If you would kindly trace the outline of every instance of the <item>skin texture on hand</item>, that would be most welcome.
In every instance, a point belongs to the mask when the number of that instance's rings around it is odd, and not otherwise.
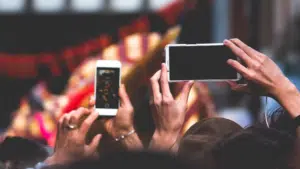
[[[224,44],[234,52],[247,66],[244,66],[236,60],[228,60],[228,64],[238,71],[250,84],[244,85],[239,85],[233,82],[230,82],[232,89],[237,91],[246,92],[259,95],[265,95],[270,96],[277,100],[290,114],[294,118],[300,115],[299,109],[300,101],[300,93],[296,88],[293,83],[292,84],[286,76],[282,73],[280,69],[270,58],[248,46],[238,39],[233,39],[229,40],[225,40]]]
[[[88,132],[90,128],[93,123],[98,117],[98,113],[84,108],[80,108],[73,111],[61,117],[58,123],[58,128],[55,147],[54,154],[45,161],[48,165],[69,163],[79,159],[90,158],[96,157],[96,153],[99,142],[101,138],[101,134],[96,135],[92,140],[90,144],[86,144],[85,140]],[[87,118],[80,124],[80,119],[87,114]],[[72,125],[77,126],[72,129],[67,126]]]
[[[150,145],[149,149],[162,150],[170,150],[179,138],[180,132],[183,126],[186,114],[187,104],[189,93],[194,83],[193,81],[185,83],[183,88],[178,97],[174,98],[170,90],[167,75],[167,69],[165,64],[162,64],[161,70],[155,73],[150,80],[151,81],[152,97],[153,98],[151,101],[152,113],[156,129],[153,135]]]
[[[134,110],[130,100],[128,96],[124,85],[121,85],[120,90],[119,88],[120,103],[121,101],[120,106],[116,115],[114,118],[105,119],[103,120],[104,126],[109,135],[113,137],[114,138],[118,138],[121,136],[127,135],[129,133],[134,130],[133,118],[134,116]],[[136,133],[133,134],[120,140],[121,142],[124,147],[130,150],[142,149],[143,147],[142,143],[139,137]],[[94,107],[95,103],[95,100],[93,96],[90,101],[90,107]]]

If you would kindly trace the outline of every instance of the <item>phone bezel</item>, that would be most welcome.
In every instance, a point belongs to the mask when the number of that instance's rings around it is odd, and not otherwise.
[[[97,68],[118,68],[119,70],[119,87],[121,83],[121,68],[122,66],[120,61],[114,60],[97,60],[96,65],[94,88],[94,95],[96,99],[97,81]],[[97,108],[95,103],[94,109],[99,113],[99,116],[116,116],[118,109],[119,108],[113,109],[101,108]],[[120,105],[120,100],[119,103],[118,108]]]
[[[185,46],[183,47],[190,46],[198,46],[202,47],[209,46],[224,46],[224,44],[222,43],[204,43],[202,44],[170,44],[166,45],[165,50],[165,58],[166,64],[168,71],[168,81],[172,83],[173,82],[177,82],[190,81],[188,80],[170,80],[170,73],[169,56],[169,49],[170,47]],[[241,78],[241,76],[238,72],[237,74],[237,78],[235,79],[195,79],[195,81],[210,82],[215,82],[232,81],[239,81]],[[237,56],[237,60],[239,61],[239,59]]]

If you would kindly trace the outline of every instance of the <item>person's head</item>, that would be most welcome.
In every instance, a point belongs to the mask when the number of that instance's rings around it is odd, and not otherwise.
[[[243,129],[233,121],[222,118],[210,118],[201,121],[192,126],[186,133],[182,139],[179,146],[178,154],[178,158],[183,160],[187,164],[200,168],[210,169],[215,168],[215,162],[212,155],[212,150],[216,143],[226,137]]]
[[[189,169],[183,165],[180,161],[173,157],[167,154],[158,153],[150,152],[120,152],[112,154],[105,155],[98,160],[85,160],[79,161],[69,165],[61,166],[55,166],[44,168],[47,169]]]
[[[35,164],[44,160],[49,156],[48,151],[41,145],[33,141],[25,139],[26,138],[16,137],[8,137],[1,143],[0,148],[0,161],[5,164],[8,168],[12,168],[19,169],[29,167],[33,167]]]
[[[224,139],[215,146],[213,150],[213,156],[216,161],[217,167],[219,169],[272,169],[280,169],[287,168],[288,164],[288,157],[293,147],[294,138],[285,133],[279,131],[275,129],[271,129],[262,127],[251,127],[236,133]]]

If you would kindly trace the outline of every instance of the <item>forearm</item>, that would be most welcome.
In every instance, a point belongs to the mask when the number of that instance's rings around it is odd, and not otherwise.
[[[133,134],[128,137],[124,138],[121,142],[124,147],[129,150],[142,150],[144,148],[142,143],[139,137],[135,132],[134,134]]]
[[[275,98],[288,113],[289,111],[290,116],[293,118],[294,118],[300,115],[300,93],[297,88],[293,85],[291,85],[291,87],[283,89],[276,93]]]
[[[157,151],[167,151],[172,153],[176,153],[178,149],[180,137],[179,139],[179,132],[171,133],[163,133],[156,131],[155,131],[153,135],[152,139],[149,146],[149,149]]]

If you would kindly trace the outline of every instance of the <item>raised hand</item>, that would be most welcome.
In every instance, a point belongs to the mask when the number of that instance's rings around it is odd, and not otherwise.
[[[151,84],[153,99],[151,100],[152,112],[154,120],[156,127],[150,146],[150,148],[160,150],[171,148],[175,143],[179,136],[179,134],[183,126],[186,114],[187,108],[187,104],[189,93],[193,85],[192,81],[185,83],[183,88],[179,95],[175,99],[170,90],[167,75],[167,69],[165,64],[162,64],[161,70],[155,73],[150,80]]]
[[[224,44],[228,47],[247,65],[246,67],[241,64],[235,60],[228,60],[228,64],[237,70],[250,84],[241,86],[231,82],[231,85],[234,90],[248,92],[261,95],[267,95],[272,97],[278,101],[281,105],[281,106],[287,110],[292,118],[294,118],[300,115],[299,111],[300,99],[300,93],[292,82],[291,83],[287,77],[286,78],[279,68],[270,58],[259,52],[253,49],[237,39],[230,40],[225,40]]]
[[[233,82],[229,82],[233,90],[253,93],[254,94],[274,96],[278,95],[278,93],[282,92],[282,88],[290,88],[294,86],[284,75],[278,66],[267,56],[255,50],[248,46],[238,39],[233,39],[229,40],[225,40],[224,44],[232,50],[247,66],[244,66],[236,60],[228,60],[228,64],[237,70],[250,84],[244,85],[238,85]]]
[[[58,123],[58,128],[55,146],[55,150],[53,155],[46,160],[46,163],[51,164],[62,164],[72,162],[77,160],[86,158],[97,157],[96,153],[99,142],[101,138],[101,134],[96,135],[92,140],[90,144],[86,144],[86,136],[90,128],[93,123],[98,117],[98,113],[85,108],[80,108],[71,112],[61,117]],[[80,124],[80,119],[87,114],[87,118]]]
[[[109,135],[111,135],[113,138],[118,139],[129,134],[131,135],[119,141],[128,149],[139,149],[143,148],[141,141],[138,136],[135,132],[133,119],[134,115],[134,110],[130,100],[128,96],[124,85],[121,85],[120,89],[119,90],[119,94],[121,103],[117,113],[115,117],[106,119],[104,121],[104,126]],[[90,106],[93,107],[95,103],[95,99],[93,97],[90,101]]]

